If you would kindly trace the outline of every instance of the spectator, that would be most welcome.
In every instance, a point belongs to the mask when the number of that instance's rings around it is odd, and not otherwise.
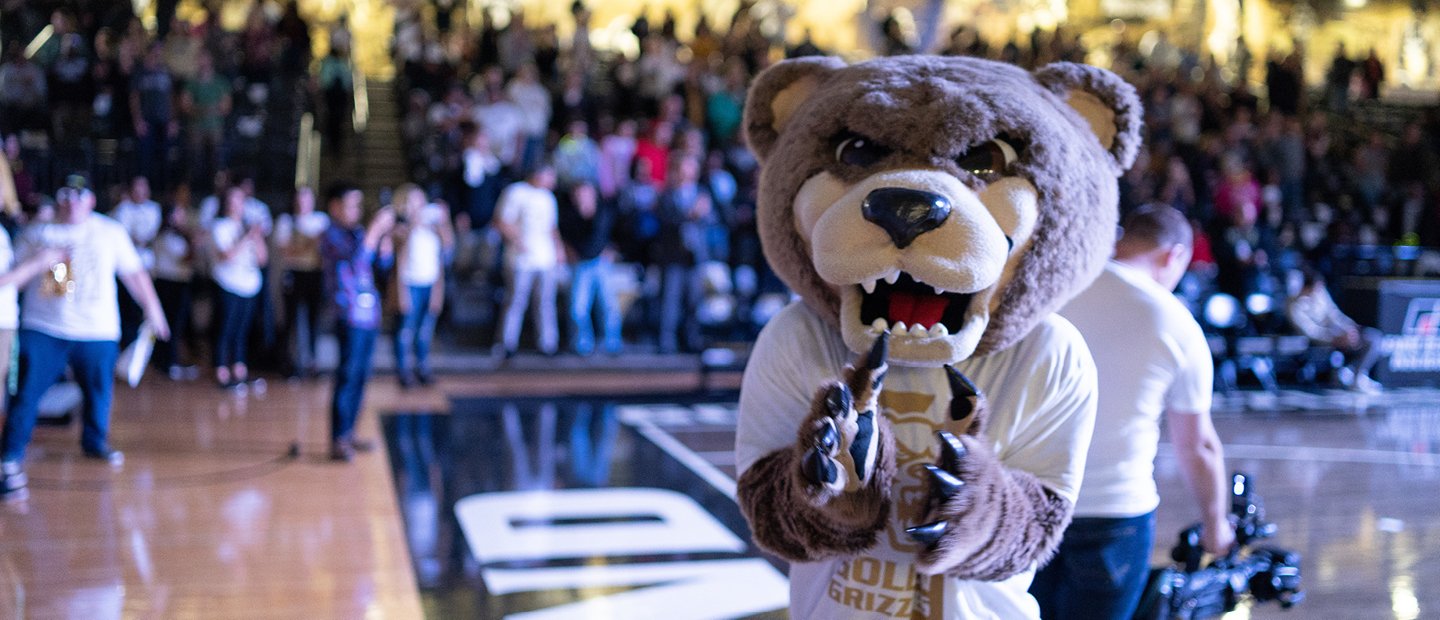
[[[58,191],[55,221],[36,223],[24,231],[18,253],[23,263],[47,267],[62,259],[65,269],[52,269],[47,277],[31,280],[24,295],[19,343],[21,371],[19,387],[5,421],[0,456],[0,493],[11,495],[26,487],[22,461],[30,440],[42,395],[59,379],[67,366],[73,371],[84,395],[82,445],[84,455],[119,467],[124,457],[108,443],[108,425],[119,333],[116,285],[117,277],[145,309],[146,318],[159,340],[169,339],[169,328],[151,282],[126,232],[110,218],[94,213],[95,196],[78,181]]]
[[[611,117],[601,118],[601,130],[604,135],[599,143],[600,159],[598,174],[598,187],[601,197],[608,200],[613,199],[626,184],[636,154],[635,121],[630,119],[620,120],[617,125]],[[607,131],[606,123],[613,125],[614,131]]]
[[[90,63],[81,35],[74,33],[69,33],[60,38],[59,54],[50,65],[48,73],[50,102],[52,117],[51,128],[57,144],[74,145],[90,133],[90,117],[95,93],[91,78]]]
[[[181,100],[181,106],[187,119],[187,131],[189,135],[189,155],[187,159],[191,168],[190,178],[192,183],[201,183],[211,178],[223,165],[225,119],[230,114],[232,104],[230,83],[215,72],[212,58],[206,51],[198,55],[196,76],[185,84]]]
[[[506,187],[500,198],[494,223],[506,246],[505,280],[507,288],[500,332],[497,337],[503,354],[507,358],[514,355],[518,349],[525,314],[528,308],[534,308],[537,321],[539,350],[546,355],[553,355],[558,349],[558,333],[555,314],[556,272],[559,257],[564,253],[557,227],[558,209],[553,189],[557,180],[554,167],[543,164],[527,174],[525,180]]]
[[[539,81],[538,71],[533,63],[527,62],[521,66],[518,72],[505,89],[509,99],[517,106],[521,114],[521,137],[523,144],[521,151],[520,165],[523,170],[533,166],[543,159],[546,135],[551,122],[551,97],[549,91]]]
[[[282,214],[278,220],[275,231],[275,243],[281,255],[287,336],[290,352],[287,373],[296,377],[308,377],[316,371],[316,346],[321,314],[324,310],[324,283],[319,244],[332,222],[327,214],[316,209],[314,190],[303,186],[295,190],[291,213]]]
[[[615,222],[614,210],[601,201],[594,185],[582,184],[572,187],[559,220],[560,232],[573,258],[570,293],[570,313],[574,351],[579,355],[590,356],[596,348],[592,308],[599,306],[599,320],[603,331],[601,345],[606,353],[612,355],[620,353],[623,345],[621,335],[622,319],[617,300],[610,283],[613,260],[610,255],[610,241]]]
[[[348,134],[347,125],[350,120],[354,96],[352,70],[348,55],[348,48],[342,47],[332,37],[332,47],[320,64],[317,75],[317,87],[321,92],[325,107],[325,121],[323,138],[326,144],[331,145],[330,152],[340,157],[344,156],[343,143]]]
[[[48,89],[44,71],[40,66],[30,61],[23,52],[22,47],[18,42],[10,41],[7,46],[5,63],[0,64],[0,132],[9,133],[27,129],[46,129],[49,123],[48,102]]]
[[[336,314],[336,327],[340,350],[331,405],[331,437],[330,458],[339,461],[351,461],[357,452],[367,452],[374,449],[373,442],[355,437],[354,428],[361,410],[365,385],[369,376],[374,345],[381,319],[380,295],[375,283],[374,268],[388,266],[393,259],[393,248],[388,239],[395,224],[395,215],[392,209],[383,208],[376,213],[368,226],[362,226],[362,192],[350,184],[338,184],[327,192],[326,200],[332,224],[323,237],[320,248],[327,296]]]
[[[701,347],[700,325],[690,313],[699,299],[701,282],[693,268],[709,259],[707,231],[714,218],[712,199],[699,182],[699,163],[693,157],[678,156],[672,157],[666,188],[660,195],[657,210],[660,227],[655,243],[653,260],[663,271],[659,343],[661,353],[673,353],[680,350],[680,335],[683,329],[683,346],[686,351],[698,351]]]
[[[503,89],[503,74],[498,66],[487,67],[483,75],[483,88],[478,97],[479,103],[474,110],[474,120],[486,132],[495,155],[507,171],[515,171],[520,163],[521,148],[524,140],[524,114]]]
[[[395,193],[398,202],[399,224],[395,232],[398,279],[397,302],[399,314],[393,340],[397,379],[403,389],[411,387],[418,381],[422,385],[430,385],[433,379],[429,362],[429,354],[438,315],[443,309],[446,285],[444,275],[445,267],[454,249],[455,239],[446,208],[429,202],[420,187],[406,184]],[[414,368],[408,363],[413,348]]]
[[[1346,354],[1348,362],[1335,378],[1344,387],[1367,394],[1378,394],[1383,387],[1368,375],[1382,356],[1381,342],[1382,334],[1378,329],[1360,326],[1338,308],[1329,293],[1323,277],[1312,269],[1305,269],[1301,289],[1287,304],[1287,313],[1295,329],[1317,344],[1334,347]]]
[[[568,188],[583,184],[596,185],[600,175],[601,155],[598,145],[589,135],[587,123],[582,120],[574,120],[569,123],[567,132],[557,144],[553,158],[553,162],[557,175],[557,182],[561,187]]]
[[[193,299],[193,284],[196,250],[203,246],[198,240],[198,233],[195,229],[189,187],[183,184],[175,189],[171,205],[166,211],[163,223],[154,242],[154,284],[164,312],[170,322],[174,337],[156,347],[153,361],[172,380],[187,378],[192,367],[181,356],[181,343],[188,329]]]
[[[173,94],[174,89],[171,77],[163,63],[163,47],[153,44],[145,54],[143,66],[133,75],[130,93],[131,101],[130,105],[136,137],[139,141],[137,146],[140,174],[146,177],[153,186],[168,187],[168,157],[171,141],[178,135],[179,127],[175,113]]]
[[[249,380],[246,352],[249,331],[258,296],[262,289],[261,267],[267,262],[266,240],[262,228],[245,224],[245,190],[239,186],[233,186],[225,191],[224,216],[216,219],[210,229],[210,247],[214,253],[211,274],[219,288],[221,325],[215,349],[214,361],[216,382],[222,387],[228,388],[243,384]]]

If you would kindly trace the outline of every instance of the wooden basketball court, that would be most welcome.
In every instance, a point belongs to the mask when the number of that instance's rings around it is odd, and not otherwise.
[[[733,392],[697,394],[703,378],[694,371],[610,372],[597,370],[513,371],[447,376],[429,390],[400,391],[387,375],[372,381],[360,430],[383,447],[347,465],[326,461],[328,381],[272,382],[264,392],[228,393],[203,382],[175,383],[150,378],[136,390],[117,388],[111,440],[127,455],[121,469],[80,459],[77,427],[39,427],[29,456],[30,498],[0,506],[0,618],[280,618],[623,617],[625,597],[659,596],[642,585],[651,566],[698,575],[769,575],[747,537],[733,550],[608,553],[562,558],[522,553],[491,562],[459,505],[490,492],[568,490],[572,496],[651,486],[689,497],[719,524],[734,530],[733,483]],[[1221,397],[1216,419],[1232,468],[1251,473],[1280,534],[1270,543],[1302,553],[1307,601],[1286,613],[1271,604],[1240,610],[1236,618],[1425,618],[1440,613],[1440,536],[1440,390],[1411,390],[1362,401],[1347,393],[1301,392]],[[1156,467],[1163,495],[1155,562],[1194,514],[1169,451],[1163,447]],[[773,604],[774,587],[737,588],[729,598],[740,616],[785,617]],[[711,387],[734,388],[734,373],[709,378]],[[695,604],[678,617],[715,617]],[[591,408],[584,394],[606,394]]]

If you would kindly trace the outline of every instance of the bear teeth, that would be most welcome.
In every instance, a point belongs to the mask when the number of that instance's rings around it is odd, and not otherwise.
[[[866,294],[874,294],[878,279],[869,279],[862,283],[862,287]]]
[[[909,328],[909,335],[913,337],[923,337],[929,334],[927,330],[923,325],[916,323]]]
[[[887,274],[884,278],[887,283],[893,285],[898,281],[900,274],[899,270],[894,270]]]
[[[877,318],[871,325],[871,331],[877,333],[883,333],[889,330],[888,320],[882,318]]]

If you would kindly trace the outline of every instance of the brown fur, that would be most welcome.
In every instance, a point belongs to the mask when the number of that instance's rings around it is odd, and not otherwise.
[[[769,261],[783,280],[832,325],[839,326],[839,299],[835,289],[815,272],[806,243],[797,232],[792,203],[802,183],[824,170],[853,182],[854,173],[833,165],[834,137],[848,129],[898,148],[875,169],[921,168],[948,171],[977,188],[984,184],[954,166],[953,155],[1004,132],[1027,145],[1014,169],[1034,184],[1041,197],[1035,235],[1011,282],[1003,289],[975,356],[1005,349],[1028,333],[1035,323],[1058,308],[1097,276],[1114,241],[1118,173],[1132,163],[1139,143],[1139,104],[1133,88],[1107,71],[1061,62],[1032,74],[1011,65],[976,59],[909,56],[885,58],[848,66],[833,58],[783,62],[757,77],[747,101],[745,123],[747,140],[763,163],[758,211],[760,236]],[[1078,87],[1115,106],[1116,140],[1108,151],[1098,142],[1086,121],[1055,93]],[[772,102],[783,92],[789,98],[808,93],[787,118],[777,120]]]
[[[984,442],[971,437],[961,437],[968,450],[957,475],[967,483],[957,494],[932,513],[932,518],[948,520],[949,527],[939,542],[931,549],[921,554],[918,566],[921,572],[929,574],[944,573],[958,578],[991,581],[1002,580],[1048,560],[1054,553],[1070,519],[1071,509],[1069,502],[1047,490],[1029,473],[1002,467]]]
[[[812,485],[801,472],[801,464],[810,443],[811,423],[801,424],[801,433],[793,449],[774,452],[757,462],[742,474],[737,483],[737,495],[742,512],[750,524],[755,542],[762,548],[790,561],[812,561],[833,556],[850,556],[871,548],[888,519],[891,506],[890,493],[895,473],[894,446],[886,423],[880,419],[877,429],[879,444],[876,470],[869,484],[854,493],[834,492],[821,485]],[[824,415],[819,409],[824,390],[816,399],[817,414]]]

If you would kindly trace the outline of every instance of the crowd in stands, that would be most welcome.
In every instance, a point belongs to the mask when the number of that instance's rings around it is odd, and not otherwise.
[[[507,357],[524,347],[527,323],[541,352],[614,353],[637,345],[663,352],[697,351],[716,339],[749,337],[787,297],[763,263],[754,224],[757,165],[739,135],[746,85],[776,55],[824,54],[807,36],[793,46],[772,36],[747,0],[722,28],[703,19],[683,34],[672,15],[656,26],[643,15],[633,21],[638,55],[602,53],[589,40],[590,11],[579,1],[571,9],[575,34],[562,42],[554,24],[533,24],[521,12],[498,24],[489,10],[472,30],[456,8],[397,9],[393,48],[408,184],[380,198],[405,226],[384,240],[384,250],[399,259],[385,279],[401,383],[429,381],[428,349],[438,316],[470,314],[478,303],[486,341]],[[329,112],[326,144],[342,148],[351,86],[344,25],[330,34],[332,53],[318,61],[310,59],[310,29],[291,2],[277,22],[257,8],[241,32],[176,20],[159,39],[127,14],[50,14],[51,39],[30,57],[18,46],[25,19],[6,13],[7,47],[0,71],[0,127],[23,213],[38,214],[59,176],[37,178],[20,142],[42,135],[56,147],[113,141],[135,169],[98,176],[93,186],[122,188],[100,205],[128,229],[149,262],[176,333],[184,333],[196,298],[209,298],[221,318],[210,320],[216,380],[229,385],[247,376],[245,335],[281,352],[277,366],[302,374],[313,368],[315,335],[322,330],[318,242],[329,224],[309,187],[294,191],[285,210],[257,199],[253,171],[234,164],[232,141],[245,128],[237,110],[257,84],[272,90],[291,82],[305,84]],[[1305,85],[1299,52],[1254,66],[1247,52],[1225,65],[1163,41],[1143,51],[1123,43],[1106,51],[1112,68],[1137,87],[1145,101],[1147,148],[1122,183],[1122,212],[1150,202],[1173,205],[1196,223],[1196,260],[1187,289],[1195,297],[1215,290],[1243,299],[1258,292],[1282,301],[1300,292],[1307,269],[1332,278],[1345,272],[1337,258],[1355,246],[1440,246],[1440,114],[1419,110],[1395,124],[1353,122],[1354,100],[1378,97],[1384,80],[1383,64],[1338,50],[1324,84]],[[939,53],[983,56],[1031,67],[1092,57],[1072,32],[1038,33],[995,49],[965,26],[945,40]],[[887,54],[915,51],[898,27],[889,21],[876,27]],[[183,366],[183,352],[161,349],[161,364]],[[1260,77],[1261,90],[1235,75]]]

